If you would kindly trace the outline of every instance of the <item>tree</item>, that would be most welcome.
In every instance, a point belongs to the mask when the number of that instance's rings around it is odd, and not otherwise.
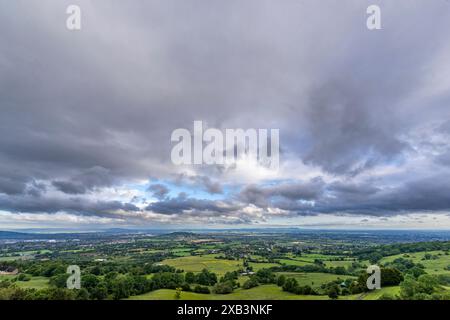
[[[76,290],[77,294],[76,295],[76,300],[89,300],[90,294],[89,296],[89,292],[84,288],[80,288],[82,289]]]
[[[381,285],[384,286],[393,286],[398,285],[402,282],[404,278],[402,274],[398,269],[394,268],[382,268],[381,271]]]
[[[251,276],[253,277],[251,277],[243,284],[243,288],[245,289],[249,289],[255,287],[259,285],[257,278],[258,277]]]
[[[176,289],[175,295],[175,299],[178,300],[181,298],[181,293],[182,289],[180,287]]]
[[[263,283],[275,283],[275,275],[271,270],[267,269],[261,269],[257,271],[256,276],[258,278],[258,282]]]
[[[418,300],[423,300],[432,299],[431,295],[435,292],[435,290],[439,285],[438,281],[434,276],[428,275],[421,275],[417,280],[411,275],[409,274],[405,276],[405,280],[401,283],[400,288],[400,298],[407,300],[413,299]]]
[[[23,273],[22,273],[18,275],[17,278],[18,281],[30,281],[31,279],[30,277]]]
[[[217,275],[214,273],[210,272],[206,269],[203,269],[200,273],[196,275],[196,283],[203,285],[209,286],[217,283]]]
[[[226,272],[224,276],[220,279],[220,282],[232,281],[237,280],[239,275],[237,271],[232,271],[234,272]]]
[[[209,288],[205,286],[202,286],[198,285],[194,288],[194,292],[199,293],[205,294],[209,294],[210,292]]]
[[[89,291],[90,291],[99,285],[99,280],[95,275],[91,274],[85,274],[87,275],[83,275],[81,279],[81,286]]]
[[[283,286],[286,280],[286,277],[284,275],[280,275],[277,280],[277,285],[281,287]]]
[[[192,272],[187,272],[185,275],[185,282],[189,284],[193,284],[195,281],[195,274]]]
[[[296,279],[294,278],[287,278],[285,282],[282,288],[283,288],[283,291],[294,293],[296,293],[296,291],[298,287],[298,283]]]
[[[415,266],[413,267],[407,271],[407,273],[412,275],[412,276],[417,279],[422,275],[427,273],[423,270],[424,269],[417,266]]]
[[[328,288],[327,294],[329,298],[334,299],[338,299],[339,293],[339,287],[337,285],[333,285]]]
[[[67,286],[67,280],[69,276],[69,274],[65,274],[65,273],[63,274],[58,274],[50,278],[49,283],[50,285],[55,287],[58,288],[66,288]]]
[[[108,296],[108,291],[104,282],[100,282],[98,285],[90,290],[90,298],[96,300],[103,300],[107,298]]]
[[[214,293],[219,294],[228,294],[233,292],[233,284],[228,281],[229,282],[221,282],[216,284],[213,289]]]

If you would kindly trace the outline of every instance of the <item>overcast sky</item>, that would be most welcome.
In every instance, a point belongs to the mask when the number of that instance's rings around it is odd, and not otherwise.
[[[0,0],[0,229],[39,227],[89,228],[126,227],[217,227],[284,226],[359,228],[450,228],[450,1],[399,0],[395,1],[333,0],[140,0],[52,1]],[[280,130],[280,169],[273,170],[254,164],[239,163],[235,166],[175,166],[171,161],[171,132],[178,128],[193,129],[193,120],[201,120],[209,128],[274,128]],[[82,13],[82,30],[69,32],[66,27],[66,9],[69,4],[79,5]],[[366,8],[371,4],[381,5],[382,30],[369,31],[366,26]]]

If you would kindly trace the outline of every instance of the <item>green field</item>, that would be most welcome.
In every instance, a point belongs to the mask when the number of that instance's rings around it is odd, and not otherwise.
[[[0,275],[0,281],[6,280],[10,280],[15,278],[17,276],[15,275]]]
[[[257,263],[251,262],[250,261],[249,266],[251,266],[255,272],[261,269],[274,267],[275,266],[279,266],[278,264],[274,263],[267,263],[265,262],[261,263]]]
[[[215,257],[219,255],[211,254],[210,255],[194,256],[187,256],[178,258],[162,260],[161,264],[172,266],[179,269],[182,269],[186,272],[199,272],[203,269],[207,269],[219,275],[223,275],[227,272],[231,272],[237,270],[242,267],[242,262],[237,260],[230,260],[216,259]]]
[[[297,273],[281,272],[276,275],[283,275],[287,278],[295,278],[298,282],[300,286],[308,285],[312,287],[318,287],[323,284],[339,279],[344,280],[350,278],[356,278],[351,276],[345,275],[338,275],[326,273]]]
[[[16,283],[19,287],[24,288],[28,288],[43,289],[48,287],[49,285],[49,278],[43,277],[32,277],[30,281],[17,281]]]
[[[281,264],[290,265],[301,266],[313,264],[311,262],[303,261],[295,259],[278,259],[280,260],[276,260]]]
[[[28,281],[16,281],[15,283],[18,287],[25,288],[30,288],[41,289],[45,288],[49,286],[48,282],[50,278],[42,277],[30,277],[32,278]],[[11,280],[17,277],[16,275],[0,275],[0,281],[5,280]]]
[[[303,296],[285,292],[279,287],[275,285],[263,285],[248,290],[240,289],[235,290],[233,293],[224,295],[212,294],[201,294],[189,292],[181,292],[181,299],[186,300],[284,300],[282,299],[291,300],[324,300],[329,298],[326,296]],[[128,298],[131,300],[173,300],[175,295],[175,290],[165,289],[158,290],[141,295]]]
[[[190,252],[193,250],[190,248],[177,248],[170,251],[177,256],[182,257],[186,256],[190,256]]]
[[[233,293],[224,295],[212,294],[201,294],[190,292],[181,292],[181,300],[329,300],[328,296],[321,295],[319,296],[314,296],[296,295],[291,293],[285,292],[279,287],[275,285],[263,285],[248,290],[240,289],[235,290]],[[397,286],[395,287],[387,287],[364,294],[344,296],[340,296],[338,300],[378,300],[383,294],[387,294],[394,296],[398,294],[401,288]],[[141,295],[130,297],[129,300],[175,300],[175,290],[167,289],[161,289]]]
[[[392,287],[385,287],[378,290],[374,290],[368,293],[363,295],[362,299],[365,300],[378,300],[384,293],[393,297],[399,294],[400,292],[400,287],[398,286],[394,286]]]
[[[343,267],[347,268],[351,266],[354,261],[346,260],[344,261],[324,261],[325,266],[329,268],[330,267]]]

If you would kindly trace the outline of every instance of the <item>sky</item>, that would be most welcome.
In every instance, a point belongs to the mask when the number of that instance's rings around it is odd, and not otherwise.
[[[450,229],[450,2],[443,0],[344,0],[226,0],[140,0],[52,1],[0,0],[0,229],[41,228],[207,228],[289,226],[321,228],[397,228]],[[202,121],[206,128],[253,128],[278,129],[280,145],[279,168],[269,168],[259,163],[238,161],[233,165],[175,165],[171,160],[171,133],[178,128],[193,130],[193,121]],[[66,8],[73,3],[81,8],[81,30],[71,31],[66,28]],[[368,30],[366,9],[371,3],[381,7],[381,30]]]

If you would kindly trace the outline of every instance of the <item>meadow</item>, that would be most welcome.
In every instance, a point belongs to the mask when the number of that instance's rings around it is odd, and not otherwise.
[[[243,267],[242,266],[242,261],[232,260],[216,259],[217,254],[206,254],[208,255],[190,256],[185,256],[177,258],[163,260],[161,264],[169,265],[175,268],[184,270],[186,272],[192,272],[196,273],[206,269],[219,275],[223,275],[227,272],[231,272]]]
[[[385,257],[379,261],[383,264],[387,263],[392,262],[396,259],[401,258],[411,260],[415,263],[420,263],[425,267],[425,271],[429,274],[448,274],[450,270],[448,269],[450,266],[450,256],[443,251],[422,251],[424,252],[419,252],[403,254],[396,255]],[[430,256],[432,257],[426,260],[425,256]]]
[[[49,299],[124,299],[151,300],[156,299],[217,300],[292,300],[320,300],[327,299],[350,300],[376,300],[388,295],[395,298],[408,299],[450,299],[450,241],[400,242],[403,234],[393,233],[376,233],[367,240],[367,232],[362,234],[347,232],[339,234],[340,241],[325,239],[322,233],[225,233],[197,234],[186,232],[176,232],[159,236],[151,236],[144,234],[95,234],[59,235],[67,241],[4,242],[0,247],[0,271],[5,272],[19,271],[17,275],[10,274],[0,275],[0,297],[7,297],[15,292],[17,297],[25,292],[30,297]],[[375,264],[400,275],[391,279],[390,287],[383,285],[382,289],[368,292],[365,278],[367,265]],[[81,265],[82,279],[89,279],[85,291],[76,292],[66,289],[67,266],[75,263]],[[386,243],[386,237],[394,239],[392,243]],[[426,276],[421,284],[421,273]],[[381,244],[373,243],[378,238]],[[412,290],[406,291],[405,284]],[[429,234],[434,239],[437,234]]]
[[[325,300],[329,298],[326,296],[304,296],[282,291],[282,289],[275,285],[263,285],[248,290],[242,289],[238,289],[229,294],[203,294],[188,292],[182,292],[180,298],[184,300]],[[171,300],[175,299],[175,290],[167,289],[162,289],[129,298],[131,300]]]

